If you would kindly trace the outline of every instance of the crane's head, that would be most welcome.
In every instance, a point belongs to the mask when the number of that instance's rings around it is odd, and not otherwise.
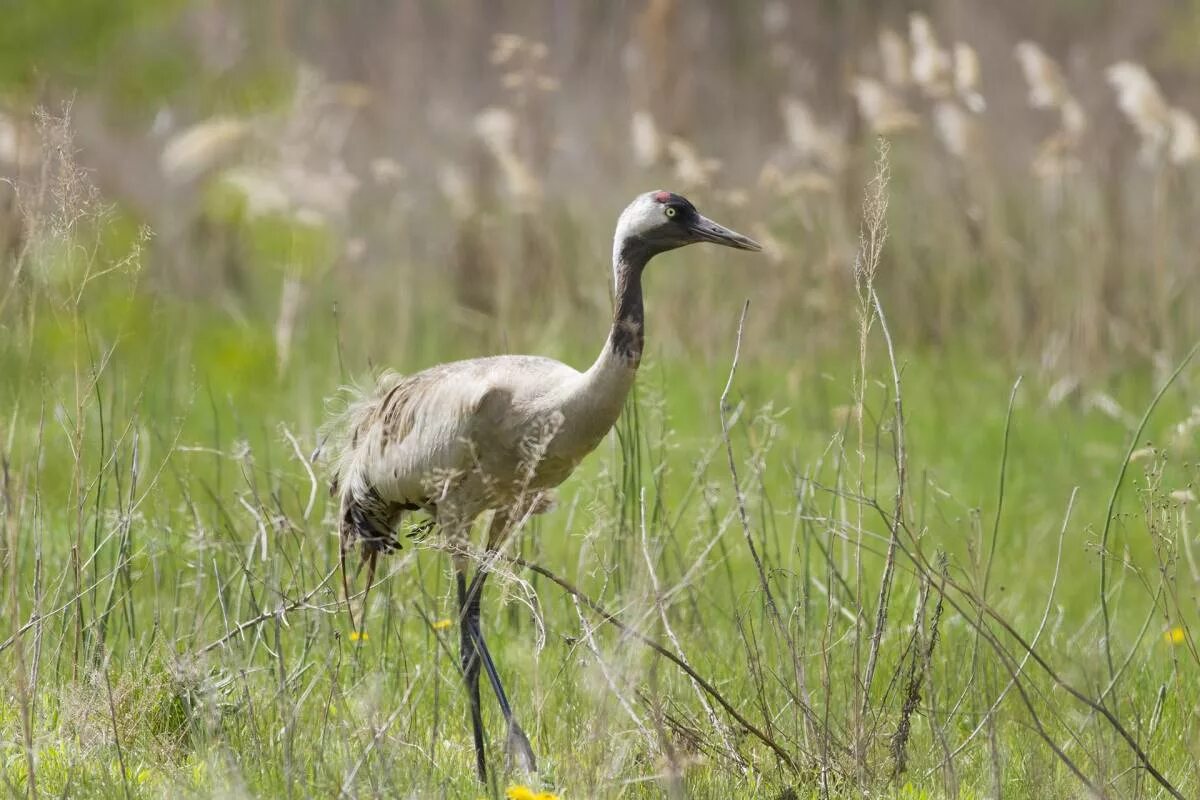
[[[743,250],[759,251],[763,248],[752,239],[727,228],[701,215],[690,201],[680,195],[666,191],[653,191],[638,196],[622,213],[618,222],[614,243],[615,255],[631,251],[640,253],[644,258],[697,242],[709,242]]]

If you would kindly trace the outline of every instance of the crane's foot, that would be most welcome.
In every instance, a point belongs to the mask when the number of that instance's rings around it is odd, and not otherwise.
[[[508,723],[508,730],[505,747],[506,763],[509,769],[515,768],[525,772],[533,773],[537,772],[536,758],[526,734],[515,721],[510,719]]]

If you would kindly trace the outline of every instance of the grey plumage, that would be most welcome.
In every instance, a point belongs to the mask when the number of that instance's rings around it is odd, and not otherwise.
[[[358,543],[368,566],[368,592],[379,553],[398,547],[395,530],[405,512],[425,511],[450,541],[463,613],[462,642],[463,668],[471,698],[477,765],[481,778],[486,774],[477,684],[482,660],[508,725],[508,751],[529,769],[536,767],[532,750],[515,721],[478,625],[479,598],[487,572],[483,565],[467,588],[466,544],[471,524],[483,511],[496,510],[487,541],[488,552],[501,548],[515,523],[528,514],[545,512],[550,506],[550,491],[563,482],[615,424],[640,364],[644,335],[641,274],[653,255],[694,242],[709,241],[744,250],[759,250],[758,244],[699,215],[688,200],[668,192],[652,192],[638,196],[620,216],[613,244],[614,314],[608,338],[592,366],[582,372],[552,359],[530,356],[495,356],[443,364],[408,376],[386,373],[371,391],[360,393],[333,425],[330,447],[337,455],[331,488],[338,499],[342,555]]]

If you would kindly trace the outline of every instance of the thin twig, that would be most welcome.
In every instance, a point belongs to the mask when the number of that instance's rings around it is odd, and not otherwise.
[[[687,661],[683,648],[669,621],[663,594],[654,566],[649,544],[645,512],[645,492],[643,488],[639,498],[639,510],[640,528],[643,558],[646,564],[656,607],[666,635],[682,661]],[[726,750],[743,769],[747,766],[745,761],[733,746],[725,726],[721,722],[699,685],[692,679],[692,684],[709,720],[710,724],[720,737]]]
[[[1123,739],[1144,768],[1166,791],[1179,800],[1183,800],[1183,795],[1153,764],[1136,739],[1112,712],[1102,704],[1092,699],[1062,678],[1036,649],[1026,641],[1014,627],[997,611],[983,601],[966,587],[949,578],[942,577],[946,586],[961,594],[975,609],[991,619],[1028,654],[1053,683],[1081,704],[1103,717],[1117,734]],[[947,600],[973,628],[985,630],[985,637],[992,636],[984,625],[967,613],[968,609],[947,595]],[[918,549],[910,550],[902,546],[902,551],[919,569],[931,573],[933,569]],[[863,500],[887,522],[888,514],[879,504],[868,498]],[[1051,742],[1052,749],[1060,756],[1065,755]],[[1024,691],[1018,682],[1017,688],[1023,695]],[[1010,669],[1010,674],[1015,674],[1015,670]],[[911,538],[912,531],[906,531]]]
[[[1200,341],[1197,341],[1179,363],[1173,372],[1156,393],[1142,416],[1132,437],[1120,467],[1109,500],[1100,542],[1101,571],[1100,576],[1100,597],[1104,631],[1103,640],[1110,681],[1115,677],[1116,672],[1112,655],[1111,640],[1111,624],[1106,591],[1107,587],[1107,545],[1116,502],[1130,461],[1151,415],[1164,395],[1200,349]]]
[[[691,678],[728,713],[753,736],[766,745],[794,772],[799,771],[795,761],[781,746],[744,716],[712,685],[683,660],[650,638],[628,626],[570,583],[543,567],[520,557],[504,554],[503,558],[511,563],[530,570],[551,581],[576,598],[604,620],[622,632],[638,640],[672,662]]]
[[[753,540],[751,525],[746,508],[745,497],[740,484],[730,432],[728,397],[734,380],[740,356],[740,349],[750,300],[745,300],[738,325],[734,352],[728,379],[719,401],[720,419],[738,511],[746,541],[754,562],[767,603],[774,616],[779,620],[779,613],[769,586],[768,579],[760,556]]]
[[[310,460],[304,457],[298,442],[285,425],[281,430],[292,446],[297,459],[307,472],[310,482],[310,492],[303,515],[305,521],[309,520],[317,496],[318,482],[311,465]]]
[[[1059,579],[1064,538],[1071,517],[1074,504],[1079,489],[1075,486],[1070,496],[1058,539],[1055,567],[1042,618],[1031,642],[1031,647],[1037,647],[1049,618]],[[1000,693],[977,725],[961,744],[946,756],[939,765],[929,770],[926,774],[931,775],[942,768],[963,750],[986,725],[989,719],[996,711],[1014,685],[1017,679],[1013,678]],[[1017,667],[1016,674],[1018,678],[1023,674],[1025,666],[1031,655],[1026,652]]]
[[[309,602],[327,583],[338,569],[335,565],[316,586],[299,599],[285,605],[265,611],[254,617],[239,624],[220,638],[200,649],[199,653],[207,653],[221,646],[230,640],[247,630],[281,615],[306,607],[311,606]],[[349,606],[350,597],[345,600]]]

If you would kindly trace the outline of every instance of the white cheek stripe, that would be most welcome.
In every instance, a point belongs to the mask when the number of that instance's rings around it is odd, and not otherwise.
[[[655,191],[638,196],[620,215],[614,237],[613,254],[614,286],[615,284],[617,264],[621,245],[628,238],[639,235],[661,225],[666,221],[665,206],[654,200]]]

